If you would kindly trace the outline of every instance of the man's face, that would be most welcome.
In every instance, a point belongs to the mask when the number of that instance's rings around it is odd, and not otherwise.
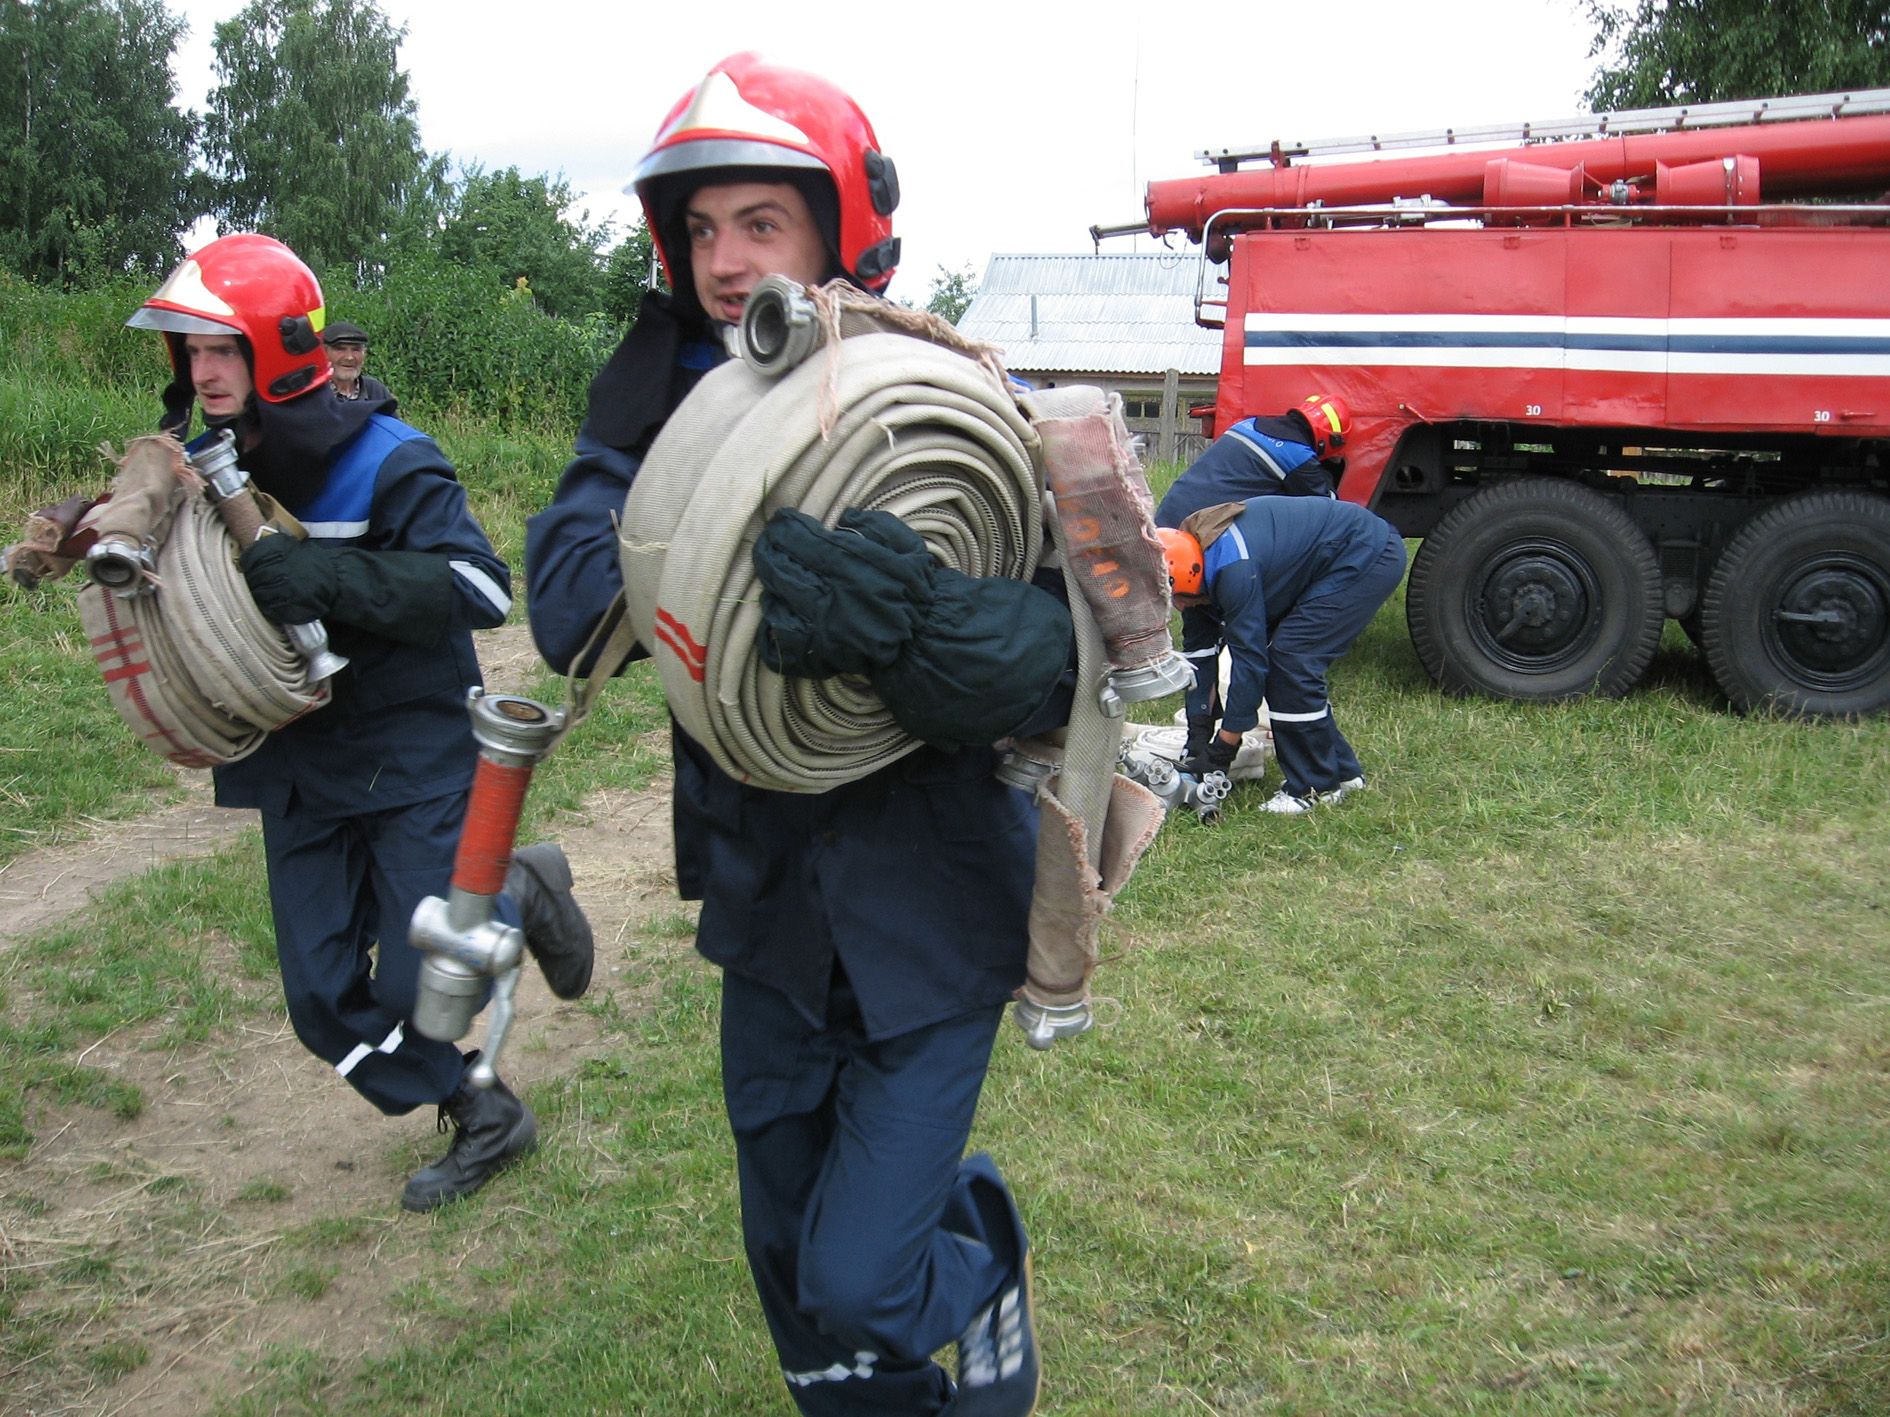
[[[253,378],[236,335],[184,335],[184,344],[192,382],[206,417],[213,420],[233,418],[242,412],[254,390]]]
[[[739,321],[747,296],[763,277],[776,274],[806,285],[816,284],[826,275],[830,262],[820,231],[800,191],[789,183],[739,183],[704,186],[688,200],[685,219],[694,287],[702,307],[712,319],[732,324]]]
[[[358,381],[365,361],[366,344],[356,341],[337,341],[326,346],[336,379],[344,385],[351,385]]]

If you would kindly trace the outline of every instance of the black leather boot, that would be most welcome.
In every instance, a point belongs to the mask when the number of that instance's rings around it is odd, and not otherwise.
[[[478,1089],[463,1079],[454,1093],[439,1108],[440,1131],[446,1131],[449,1118],[455,1127],[454,1139],[444,1157],[414,1174],[408,1181],[400,1203],[407,1211],[424,1212],[474,1192],[516,1159],[530,1152],[536,1146],[537,1128],[533,1112],[499,1079],[489,1089]]]
[[[520,908],[527,947],[536,959],[551,989],[560,999],[574,999],[585,993],[593,974],[594,938],[588,921],[572,895],[573,879],[568,860],[557,843],[543,842],[517,849],[512,856],[504,888]]]

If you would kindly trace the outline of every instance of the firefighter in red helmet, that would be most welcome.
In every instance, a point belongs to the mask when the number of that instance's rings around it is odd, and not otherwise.
[[[420,959],[406,931],[420,898],[446,894],[477,753],[464,703],[467,686],[481,682],[470,631],[501,624],[510,608],[510,573],[470,514],[452,468],[429,436],[389,415],[391,399],[343,401],[330,396],[323,295],[313,273],[286,245],[260,234],[220,237],[186,259],[126,323],[163,333],[172,359],[163,426],[184,437],[199,407],[206,427],[192,451],[228,428],[242,469],[306,528],[307,536],[267,535],[243,549],[239,564],[260,610],[281,624],[322,619],[346,665],[330,680],[331,702],[273,731],[252,755],[213,770],[218,805],[259,809],[284,995],[298,1039],[387,1115],[435,1104],[456,1128],[447,1154],[409,1179],[402,1200],[413,1211],[472,1193],[535,1143],[532,1112],[501,1083],[482,1091],[467,1082],[468,1057],[410,1027]],[[525,934],[558,993],[580,992],[590,973],[591,933],[571,896],[569,870],[555,845],[521,850],[499,912]]]
[[[1351,428],[1349,411],[1341,397],[1317,391],[1280,416],[1250,416],[1232,425],[1189,466],[1164,495],[1156,511],[1157,525],[1178,527],[1186,517],[1205,507],[1267,495],[1312,495],[1331,498],[1343,463],[1341,452]]]
[[[697,948],[722,968],[722,1063],[749,1263],[791,1397],[802,1413],[1020,1417],[1034,1409],[1040,1372],[1028,1288],[1027,1241],[1009,1189],[989,1156],[963,1154],[1004,1005],[1023,981],[1035,846],[1035,804],[997,781],[988,739],[953,752],[927,746],[863,779],[825,792],[767,792],[733,780],[681,728],[675,728],[675,844],[680,893],[702,901]],[[715,66],[667,115],[633,177],[672,290],[647,297],[637,321],[592,385],[587,416],[553,503],[529,522],[526,547],[532,628],[546,660],[559,671],[575,666],[622,583],[614,518],[664,420],[724,355],[717,328],[736,321],[755,282],[772,273],[806,283],[840,279],[881,292],[897,263],[898,178],[860,107],[829,82],[743,53]],[[842,535],[784,508],[764,531],[754,557],[766,607],[783,592],[764,564],[763,548],[808,555],[800,567],[827,589],[868,575],[903,525]],[[1028,621],[1047,605],[1057,621],[1013,671],[1043,683],[1043,707],[1011,731],[1034,732],[1063,721],[1068,699],[1056,703],[1070,637],[1064,602],[1029,583],[1002,583],[1039,598],[1010,618]],[[933,1358],[955,1344],[955,1373]]]

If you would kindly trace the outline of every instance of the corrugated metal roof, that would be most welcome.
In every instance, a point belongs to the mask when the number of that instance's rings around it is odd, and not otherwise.
[[[1171,368],[1188,375],[1215,375],[1219,373],[1222,332],[1197,326],[1192,315],[1199,259],[1191,255],[1149,253],[1104,255],[1002,254],[992,256],[976,295],[957,326],[966,335],[1001,346],[1010,367],[1025,375],[1035,370],[1159,375]]]

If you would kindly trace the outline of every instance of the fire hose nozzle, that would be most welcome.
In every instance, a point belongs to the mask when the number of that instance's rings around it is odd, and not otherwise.
[[[205,480],[205,497],[216,509],[241,546],[275,530],[262,524],[248,476],[239,466],[232,432],[223,428],[215,439],[188,457],[192,465]],[[319,683],[333,676],[349,663],[348,659],[332,651],[325,627],[320,620],[281,626],[292,648],[304,662],[309,683]]]
[[[151,547],[115,536],[94,543],[85,554],[87,572],[95,583],[105,587],[121,599],[150,593],[156,563]]]
[[[497,1078],[497,1060],[514,1017],[514,998],[526,945],[522,931],[497,919],[494,908],[509,868],[525,794],[536,765],[554,748],[566,717],[533,700],[474,688],[468,695],[468,709],[480,751],[447,897],[429,896],[417,905],[409,930],[410,942],[423,953],[413,1017],[415,1028],[428,1037],[450,1042],[465,1036],[491,989],[492,1014],[478,1062],[467,1075],[473,1087],[489,1088]]]
[[[1032,1049],[1046,1050],[1059,1040],[1076,1037],[1094,1027],[1094,1015],[1088,1000],[1068,1005],[1048,1005],[1021,998],[1013,1006],[1013,1019],[1025,1035],[1026,1041]]]
[[[780,376],[805,360],[824,340],[815,305],[808,297],[803,286],[780,275],[770,275],[757,282],[750,294],[739,323],[728,328],[726,339],[732,353],[756,372],[771,378]]]

